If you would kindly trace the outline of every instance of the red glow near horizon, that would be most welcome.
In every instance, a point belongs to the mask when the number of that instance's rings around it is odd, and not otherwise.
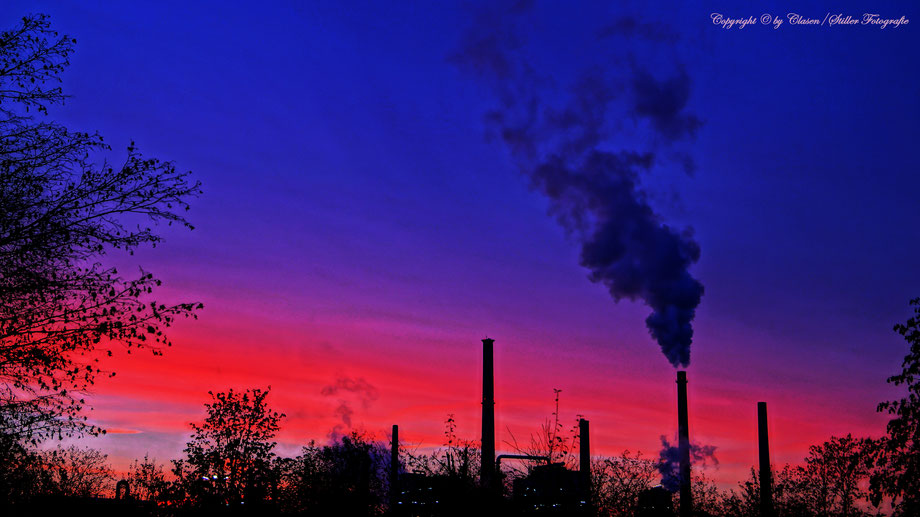
[[[360,338],[331,345],[322,333],[309,336],[276,330],[261,336],[279,344],[260,348],[260,354],[248,354],[253,339],[233,339],[214,328],[182,324],[174,347],[158,358],[143,352],[117,356],[110,365],[119,375],[100,384],[93,398],[93,420],[110,430],[102,443],[113,452],[113,463],[124,466],[147,453],[161,461],[179,457],[189,430],[188,423],[202,419],[208,391],[271,386],[270,406],[286,414],[279,438],[279,454],[293,454],[312,439],[325,444],[331,429],[342,422],[335,416],[335,407],[343,401],[355,410],[353,428],[385,441],[392,423],[400,426],[401,438],[409,450],[426,450],[442,446],[444,423],[449,413],[455,416],[458,437],[478,441],[481,391],[481,343],[446,339],[443,353],[433,353],[424,346],[409,346],[398,336],[377,335],[386,344],[360,349]],[[661,434],[672,440],[676,431],[676,392],[673,369],[667,367],[651,375],[623,376],[624,366],[612,367],[617,379],[607,379],[603,368],[592,365],[567,369],[568,358],[522,353],[520,341],[496,339],[497,450],[511,452],[513,440],[525,445],[553,411],[553,388],[561,389],[561,419],[566,429],[573,427],[579,414],[591,421],[593,455],[615,455],[625,450],[641,451],[645,457],[657,458]],[[691,368],[689,374],[691,439],[700,443],[716,445],[719,465],[703,471],[727,489],[747,477],[749,468],[756,463],[756,403],[762,394]],[[801,462],[809,446],[844,432],[879,435],[885,420],[871,413],[842,420],[834,408],[817,408],[807,398],[777,387],[766,399],[769,407],[772,457],[776,464]],[[360,395],[344,391],[329,397],[320,392],[342,376],[365,381],[375,387],[379,397],[364,404]],[[284,344],[298,339],[304,344],[299,347]],[[402,360],[408,353],[417,357],[412,361]],[[87,446],[101,439],[85,439]],[[159,437],[149,442],[144,435]]]
[[[167,332],[175,345],[158,358],[145,351],[120,352],[101,364],[118,375],[97,382],[86,415],[111,434],[78,440],[107,453],[121,468],[148,452],[161,463],[181,456],[191,422],[203,420],[208,391],[272,387],[269,404],[285,414],[278,452],[292,455],[309,440],[327,441],[343,400],[354,410],[353,425],[383,439],[395,423],[409,449],[439,447],[448,413],[455,415],[459,438],[479,440],[482,337],[495,338],[497,449],[508,450],[512,436],[524,443],[553,412],[553,388],[561,389],[561,419],[568,428],[579,414],[590,420],[594,455],[640,450],[652,459],[677,429],[675,372],[646,331],[647,306],[627,300],[615,303],[605,288],[586,279],[576,242],[553,218],[546,196],[532,190],[500,144],[483,138],[483,115],[496,106],[496,96],[465,79],[447,59],[463,38],[463,2],[369,2],[344,10],[336,2],[284,3],[115,2],[106,4],[6,1],[1,28],[12,27],[26,12],[49,12],[54,29],[79,41],[62,85],[69,101],[48,111],[48,119],[75,131],[99,131],[118,153],[133,139],[145,156],[171,161],[202,181],[204,193],[187,212],[195,231],[159,226],[164,242],[128,257],[111,252],[100,260],[129,276],[140,265],[164,281],[153,297],[163,303],[204,302],[199,321],[182,320]],[[534,2],[533,58],[564,93],[580,71],[614,66],[597,36],[603,24],[624,16],[670,26],[683,38],[673,50],[691,81],[687,109],[705,121],[687,151],[698,165],[692,177],[675,165],[655,166],[642,177],[643,194],[668,226],[693,232],[702,252],[691,272],[706,288],[695,318],[688,387],[691,440],[717,447],[719,466],[706,471],[726,489],[747,478],[757,459],[756,402],[769,403],[771,457],[777,465],[802,462],[810,446],[844,434],[883,435],[887,418],[875,405],[904,395],[884,381],[899,369],[905,342],[891,331],[920,285],[920,239],[913,238],[920,215],[915,155],[920,99],[916,92],[916,30],[719,30],[695,3],[625,8],[606,0],[568,9],[562,3]],[[342,376],[366,381],[377,389],[373,401],[347,391],[324,397],[321,391]],[[630,148],[630,137],[603,142],[610,149]],[[655,64],[659,55],[639,50],[636,58]],[[854,61],[862,67],[859,81],[852,80]]]

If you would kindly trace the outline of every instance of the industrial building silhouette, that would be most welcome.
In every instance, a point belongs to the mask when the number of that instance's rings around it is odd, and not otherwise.
[[[462,480],[445,476],[400,472],[398,426],[393,424],[390,467],[391,512],[395,515],[413,516],[460,515],[472,509],[489,510],[503,506],[506,511],[521,514],[556,515],[591,515],[591,463],[589,421],[583,418],[579,419],[579,469],[569,470],[564,463],[554,463],[546,456],[495,454],[494,339],[484,338],[483,344],[481,464],[479,487],[472,487],[463,484]],[[679,517],[694,517],[691,483],[688,384],[687,371],[677,371],[678,450],[679,454]],[[760,511],[763,517],[773,517],[772,478],[769,455],[766,402],[757,402],[759,454]],[[640,493],[635,514],[640,517],[673,516],[672,494],[660,485]],[[509,459],[540,461],[544,463],[531,468],[528,475],[513,480],[510,502],[502,499],[501,462]]]
[[[398,425],[392,425],[388,468],[380,474],[388,477],[387,515],[410,517],[485,515],[548,515],[587,516],[597,514],[592,505],[592,484],[590,422],[584,418],[578,420],[578,469],[571,469],[547,456],[528,454],[496,454],[495,436],[494,339],[482,339],[483,353],[481,440],[478,482],[473,471],[466,471],[459,475],[407,472],[400,458],[400,430]],[[677,371],[678,456],[677,487],[679,501],[675,508],[672,492],[660,485],[640,492],[633,514],[638,517],[674,517],[676,508],[679,517],[706,516],[706,512],[694,512],[691,485],[691,451],[687,371]],[[155,515],[157,503],[131,500],[131,486],[123,479],[117,485],[115,499],[47,497],[34,501],[33,508],[46,513],[74,509],[100,515]],[[766,402],[758,402],[757,409],[759,457],[760,516],[775,517],[770,461]],[[253,506],[225,509],[180,511],[175,515],[278,515],[279,509],[262,496],[253,500]],[[525,475],[506,480],[501,470],[502,461],[534,461]]]

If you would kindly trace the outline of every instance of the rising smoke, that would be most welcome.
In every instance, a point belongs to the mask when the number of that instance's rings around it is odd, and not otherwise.
[[[448,60],[492,88],[500,104],[486,115],[488,129],[506,145],[516,165],[535,189],[549,198],[552,214],[581,244],[580,264],[588,269],[590,281],[603,284],[614,299],[643,300],[652,310],[645,323],[672,365],[689,365],[693,330],[691,325],[704,288],[689,272],[689,267],[699,259],[700,251],[689,230],[680,231],[663,223],[650,204],[640,179],[655,165],[675,160],[689,172],[693,167],[689,155],[670,148],[677,142],[692,140],[702,121],[685,109],[691,90],[690,76],[679,64],[671,77],[659,79],[633,55],[619,67],[588,67],[565,93],[556,92],[552,75],[536,69],[524,55],[525,43],[516,27],[530,8],[530,2],[517,2],[511,6],[478,13],[456,52]],[[641,23],[624,16],[599,31],[598,42],[603,43],[615,38],[640,39],[658,45],[673,45],[677,36],[662,25]],[[647,146],[623,146],[624,123],[631,121],[637,129],[646,131]]]
[[[365,410],[369,408],[372,402],[378,398],[379,394],[377,389],[363,378],[353,378],[339,375],[334,383],[323,387],[320,392],[325,397],[338,397],[339,401],[334,413],[338,421],[327,435],[332,442],[337,442],[350,431],[354,428],[352,418],[355,412],[351,404],[356,401],[360,403]]]
[[[679,447],[670,443],[663,434],[660,438],[662,444],[657,465],[658,470],[662,478],[662,486],[671,492],[678,492],[680,483],[680,460]],[[710,445],[701,445],[697,443],[690,442],[690,451],[691,464],[703,466],[710,465],[717,466],[719,462],[715,455],[716,446]]]

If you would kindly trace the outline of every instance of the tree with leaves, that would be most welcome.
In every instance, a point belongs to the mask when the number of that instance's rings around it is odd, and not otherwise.
[[[576,415],[575,422],[570,428],[566,429],[560,418],[560,397],[561,389],[554,388],[554,410],[549,418],[542,423],[539,432],[530,434],[530,443],[526,445],[520,445],[513,434],[509,432],[512,441],[505,443],[518,454],[534,456],[540,456],[548,458],[550,463],[562,463],[568,468],[573,469],[577,468],[577,457],[574,453],[577,449],[578,443],[579,421],[583,415]],[[529,473],[533,466],[533,463],[526,463],[524,472],[512,467],[510,472],[514,475],[523,475]]]
[[[174,461],[174,474],[185,486],[193,505],[202,505],[212,501],[220,504],[239,504],[244,501],[249,505],[265,500],[270,490],[273,477],[272,466],[275,455],[273,450],[276,445],[274,438],[285,415],[271,409],[266,402],[271,387],[267,389],[248,389],[242,392],[231,390],[221,393],[208,392],[212,400],[205,404],[208,414],[203,423],[191,425],[193,434],[185,449],[186,459]]]
[[[103,430],[87,425],[81,413],[85,395],[100,374],[115,375],[105,371],[99,359],[120,348],[147,348],[158,354],[171,343],[163,331],[179,318],[193,316],[200,303],[161,304],[147,298],[161,282],[145,270],[128,277],[102,262],[107,253],[117,250],[130,252],[162,241],[153,227],[161,222],[193,228],[184,216],[189,200],[201,194],[200,184],[169,162],[143,157],[132,142],[119,165],[112,164],[106,156],[112,151],[100,135],[73,131],[47,118],[49,108],[68,99],[59,84],[77,40],[53,31],[46,15],[25,16],[15,28],[0,33],[0,261],[0,433],[34,444],[46,438]]]
[[[350,435],[342,437],[327,445],[319,445],[312,441],[303,448],[300,455],[286,463],[282,482],[283,490],[280,496],[284,513],[312,515],[336,515],[369,516],[382,514],[387,500],[389,453],[385,445],[362,433],[353,430]]]
[[[826,517],[861,517],[871,515],[867,510],[869,497],[867,483],[874,450],[870,440],[849,435],[841,437],[832,437],[823,443],[811,446],[802,465],[787,465],[774,470],[774,496],[775,514],[781,517],[817,516]],[[710,508],[710,513],[729,517],[759,517],[761,513],[760,489],[758,472],[752,466],[748,480],[739,483],[739,491],[732,491],[722,497],[718,505]]]
[[[168,485],[166,479],[163,465],[158,463],[145,454],[143,460],[134,460],[130,466],[126,478],[129,484],[132,498],[143,501],[157,501],[161,500],[167,491]]]
[[[868,493],[864,488],[869,478],[869,469],[872,463],[871,445],[869,441],[848,434],[842,437],[832,437],[822,444],[811,446],[801,473],[805,478],[804,485],[810,488],[807,492],[806,500],[810,501],[812,509],[819,515],[840,515],[845,517],[863,514],[857,503],[869,501]]]
[[[895,324],[894,329],[909,344],[909,351],[903,360],[901,373],[888,378],[887,382],[896,386],[905,386],[907,393],[903,399],[880,403],[877,410],[893,416],[887,425],[887,435],[878,442],[879,452],[872,478],[873,503],[878,504],[886,497],[891,499],[896,515],[911,516],[920,514],[920,297],[910,301],[914,313],[904,324]]]
[[[107,455],[95,449],[72,446],[65,448],[59,447],[53,450],[47,451],[42,454],[41,482],[41,492],[46,495],[53,495],[73,497],[98,497],[106,494],[112,490],[113,486],[114,474],[107,460]]]
[[[478,486],[479,480],[478,475],[480,471],[481,453],[480,449],[474,441],[459,438],[456,433],[456,421],[453,414],[448,414],[445,423],[445,434],[444,449],[430,454],[431,464],[430,474],[435,475],[440,475],[461,481],[471,487]]]
[[[0,514],[13,515],[18,513],[10,508],[27,504],[32,497],[36,495],[40,485],[40,476],[42,472],[41,454],[31,448],[27,447],[11,436],[0,435]]]
[[[658,470],[656,461],[643,457],[640,451],[632,454],[628,450],[622,452],[621,456],[598,458],[593,461],[591,466],[592,476],[592,505],[596,510],[598,515],[622,517],[635,515],[640,493],[656,485],[659,480]]]

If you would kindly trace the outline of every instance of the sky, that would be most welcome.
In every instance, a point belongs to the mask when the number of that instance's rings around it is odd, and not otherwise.
[[[173,346],[161,358],[142,352],[116,354],[108,365],[117,375],[94,386],[90,419],[110,433],[80,442],[106,451],[118,467],[146,453],[162,462],[180,456],[192,422],[203,420],[207,391],[271,386],[270,405],[286,414],[278,451],[291,455],[310,440],[325,443],[333,429],[362,429],[383,439],[393,423],[409,449],[439,446],[448,414],[455,415],[458,436],[478,440],[481,387],[481,338],[495,338],[498,450],[509,451],[511,441],[525,442],[553,412],[553,389],[560,389],[560,416],[568,428],[580,414],[591,421],[593,453],[614,455],[626,449],[657,458],[661,437],[676,434],[676,373],[645,326],[650,309],[641,299],[616,301],[580,266],[580,236],[557,222],[554,202],[533,184],[512,151],[490,131],[484,115],[500,104],[494,83],[464,71],[453,58],[483,7],[469,2],[92,2],[22,2],[4,2],[0,22],[6,28],[30,11],[48,13],[55,29],[78,39],[63,86],[73,96],[50,116],[74,129],[101,132],[119,158],[132,139],[145,155],[170,160],[202,181],[205,194],[192,202],[193,232],[163,227],[164,244],[131,257],[107,257],[122,268],[142,266],[165,281],[157,300],[204,302],[198,321],[181,321],[170,330]],[[641,175],[642,191],[661,221],[680,232],[690,229],[701,254],[688,270],[705,288],[694,318],[688,370],[691,439],[715,447],[719,465],[705,471],[725,487],[743,479],[756,461],[756,401],[768,402],[773,461],[799,463],[811,445],[845,433],[880,436],[887,420],[875,406],[901,394],[884,380],[897,372],[908,347],[891,327],[909,316],[908,300],[920,295],[919,170],[913,147],[920,133],[917,55],[920,12],[904,4],[818,3],[696,6],[601,2],[536,2],[517,22],[522,52],[547,87],[547,103],[562,100],[582,69],[625,75],[636,62],[661,81],[685,71],[689,94],[681,109],[701,122],[679,145],[695,166],[690,175],[673,160],[663,159]],[[762,25],[725,29],[712,22],[713,12],[732,18],[797,13],[822,20],[828,13],[911,19],[901,27]],[[626,114],[599,144],[604,149],[653,149],[664,157],[670,148],[641,131],[641,122]],[[599,37],[601,29],[624,18],[676,37],[655,45],[638,36]]]

